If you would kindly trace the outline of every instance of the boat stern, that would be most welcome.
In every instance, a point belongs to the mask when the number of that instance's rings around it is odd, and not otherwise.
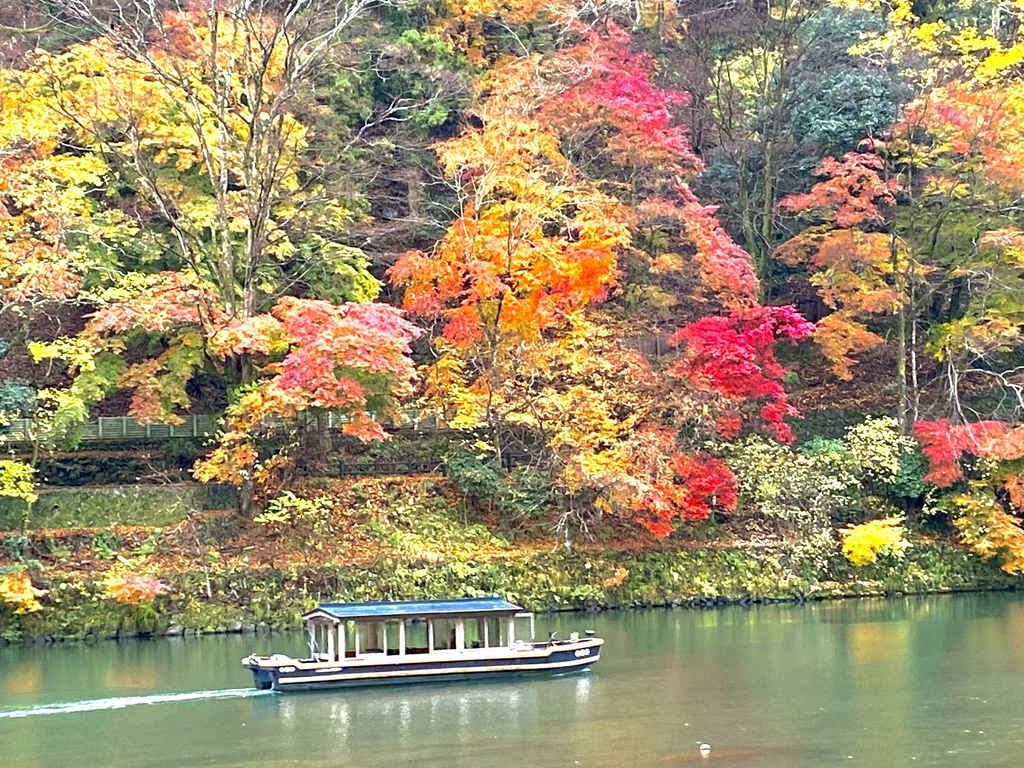
[[[275,688],[278,676],[279,664],[270,657],[260,657],[253,654],[241,660],[242,666],[250,670],[253,675],[254,686],[258,690],[269,690]]]

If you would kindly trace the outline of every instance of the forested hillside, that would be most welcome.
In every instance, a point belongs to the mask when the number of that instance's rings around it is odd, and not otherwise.
[[[319,540],[326,562],[358,562],[419,535],[453,541],[484,524],[480,549],[550,541],[655,550],[702,540],[794,542],[824,562],[841,548],[851,564],[897,568],[915,542],[955,539],[1014,575],[1024,570],[1024,221],[1024,2],[959,2],[542,0],[194,0],[4,0],[0,5],[0,457],[0,492],[26,528],[0,561],[0,597],[23,612],[39,607],[35,586],[79,544],[54,544],[46,557],[28,531],[41,490],[84,448],[85,425],[99,417],[129,416],[139,425],[182,424],[194,414],[219,419],[215,438],[146,448],[185,471],[174,478],[237,488],[224,551],[201,542],[200,524],[112,564],[107,596],[133,604],[156,598],[186,539],[208,575],[239,554],[264,564],[296,561],[283,542]],[[401,520],[394,490],[320,480],[344,464],[412,458],[439,470],[434,502],[411,499]],[[133,447],[115,443],[98,461],[115,463]],[[434,543],[409,556],[441,558]],[[603,586],[616,587],[627,575],[614,570]]]

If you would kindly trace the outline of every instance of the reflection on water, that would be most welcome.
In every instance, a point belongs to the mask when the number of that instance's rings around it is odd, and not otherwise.
[[[815,768],[841,765],[1018,768],[1024,747],[1024,716],[1019,701],[1024,682],[1024,599],[1006,593],[712,611],[658,611],[543,617],[537,634],[593,626],[607,641],[600,661],[590,673],[535,680],[352,689],[325,693],[256,694],[238,660],[251,651],[302,653],[303,636],[205,638],[199,640],[0,650],[0,763],[4,768],[228,766],[434,766],[448,768],[500,766],[747,766],[751,768]],[[698,749],[703,741],[712,745],[707,758]]]
[[[275,695],[264,701],[254,713],[253,723],[260,726],[271,724],[286,732],[305,736],[312,722],[332,733],[334,743],[345,748],[351,738],[357,741],[377,732],[381,724],[387,724],[389,744],[414,744],[424,730],[446,732],[449,741],[470,745],[481,733],[491,730],[515,730],[532,723],[555,717],[562,718],[568,709],[576,719],[586,717],[590,679],[586,673],[567,677],[528,681],[405,686],[390,688]]]
[[[38,693],[42,687],[42,660],[33,660],[13,667],[3,679],[3,690],[9,693],[27,694]]]
[[[283,694],[258,702],[247,725],[260,729],[269,728],[301,753],[310,742],[322,743],[336,760],[355,765],[387,765],[386,756],[417,755],[417,761],[424,764],[473,765],[472,758],[463,762],[452,756],[459,754],[495,759],[507,749],[516,747],[508,740],[529,733],[537,737],[546,730],[545,723],[554,724],[571,741],[571,731],[589,716],[589,675],[583,674],[570,677],[510,682],[447,684],[300,694]],[[381,754],[381,734],[386,734],[386,751]],[[552,741],[557,741],[557,734],[551,732]]]

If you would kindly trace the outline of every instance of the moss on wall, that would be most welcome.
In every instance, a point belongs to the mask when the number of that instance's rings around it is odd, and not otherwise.
[[[158,527],[178,524],[191,512],[206,509],[231,508],[235,503],[234,489],[227,486],[207,486],[196,484],[173,485],[135,485],[70,488],[43,488],[29,514],[28,529],[80,527],[100,527],[116,525],[134,525]],[[18,499],[0,498],[0,531],[21,530],[25,512],[25,503]]]

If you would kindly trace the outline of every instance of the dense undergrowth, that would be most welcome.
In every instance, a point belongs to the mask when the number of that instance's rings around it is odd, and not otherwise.
[[[105,598],[102,579],[66,574],[41,581],[49,588],[42,611],[18,616],[9,610],[0,612],[0,636],[11,642],[29,638],[76,639],[197,630],[201,632],[239,631],[253,628],[285,629],[298,627],[300,613],[322,600],[421,599],[500,594],[534,610],[579,610],[677,605],[703,607],[734,603],[1012,588],[1018,581],[958,548],[940,542],[921,542],[904,561],[858,570],[836,556],[823,563],[788,548],[738,549],[694,549],[636,553],[597,549],[521,552],[489,559],[456,559],[430,563],[385,558],[360,566],[334,564],[233,570],[215,569],[161,574],[171,586],[170,593],[145,606],[125,606]]]
[[[911,530],[905,550],[878,553],[875,561],[858,567],[842,554],[840,536],[832,527],[810,534],[793,526],[816,519],[802,511],[790,520],[756,511],[682,530],[668,539],[654,539],[637,524],[610,516],[570,539],[551,535],[550,520],[516,521],[500,514],[493,504],[471,500],[451,480],[438,475],[427,477],[322,478],[308,481],[282,497],[289,501],[252,521],[230,511],[195,512],[178,525],[30,530],[4,534],[0,555],[0,573],[29,575],[38,595],[38,610],[16,613],[14,604],[0,605],[0,635],[4,640],[101,638],[184,631],[215,632],[297,627],[301,613],[322,600],[414,599],[500,594],[534,610],[600,609],[674,605],[708,607],[722,604],[889,594],[1012,588],[1019,581],[943,536],[927,535],[919,525]],[[129,605],[111,597],[111,576],[133,572],[157,578],[170,589]]]

